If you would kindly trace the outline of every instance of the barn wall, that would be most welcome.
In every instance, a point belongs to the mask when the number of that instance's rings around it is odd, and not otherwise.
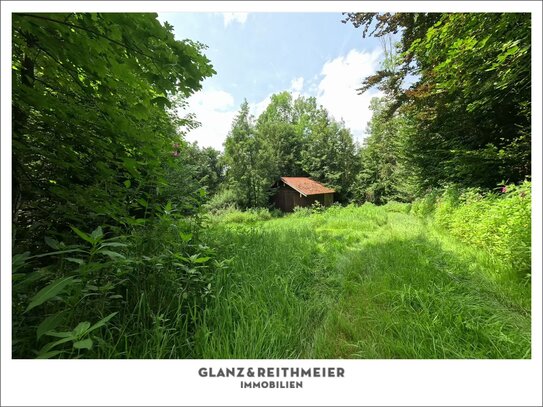
[[[330,194],[309,195],[311,196],[305,197],[305,201],[306,205],[303,206],[310,206],[316,201],[318,201],[321,205],[325,206],[329,206],[332,205],[333,201],[333,193],[328,193]]]
[[[329,194],[312,195],[307,197],[302,195],[293,189],[287,186],[281,186],[277,191],[274,200],[275,207],[285,212],[292,212],[296,206],[303,207],[309,207],[316,201],[325,206],[330,206],[333,202],[333,193]]]
[[[280,187],[277,191],[274,199],[275,207],[285,212],[291,212],[296,205],[301,206],[297,202],[297,200],[299,193],[288,187]]]

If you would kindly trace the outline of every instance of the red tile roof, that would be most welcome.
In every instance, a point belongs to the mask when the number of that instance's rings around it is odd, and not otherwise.
[[[334,193],[334,190],[326,187],[320,183],[309,178],[305,177],[281,177],[282,181],[300,193],[306,196],[311,195],[323,194]]]

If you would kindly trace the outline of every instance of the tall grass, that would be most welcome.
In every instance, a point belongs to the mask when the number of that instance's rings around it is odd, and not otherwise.
[[[529,277],[531,270],[531,182],[525,182],[519,186],[513,185],[504,186],[498,193],[486,193],[473,189],[461,192],[454,188],[449,188],[439,195],[434,193],[414,203],[412,207],[412,212],[420,216],[427,216],[434,220],[436,224],[444,229],[453,236],[469,244],[477,247],[495,256],[496,260],[507,265],[504,269],[508,270],[520,277]]]
[[[134,226],[132,235],[111,238],[99,228],[89,234],[79,231],[80,244],[64,245],[51,239],[46,242],[56,251],[44,257],[14,257],[14,357],[172,358],[530,358],[530,292],[529,275],[530,209],[529,183],[518,188],[510,187],[500,194],[484,195],[474,191],[435,193],[411,205],[392,202],[380,207],[373,205],[304,209],[283,217],[262,208],[241,212],[230,206],[216,211],[207,217],[207,227],[201,228],[201,219],[178,219],[167,213],[147,226]],[[64,288],[47,296],[44,302],[27,309],[41,295],[38,288],[61,282]]]
[[[343,277],[343,290],[337,307],[331,312],[316,339],[316,357],[336,358],[521,358],[530,356],[530,310],[529,291],[521,285],[504,285],[494,277],[500,273],[491,257],[436,231],[416,218],[397,213],[390,213],[387,225],[369,236],[357,248],[341,256],[337,266]]]
[[[322,213],[300,213],[277,219],[247,223],[234,222],[232,217],[217,223],[208,231],[208,237],[219,250],[218,256],[230,260],[229,268],[216,277],[217,296],[205,310],[196,335],[196,357],[209,358],[521,358],[530,356],[530,289],[516,280],[508,281],[499,278],[510,265],[497,262],[493,254],[462,243],[422,219],[407,214],[403,205],[374,206],[366,204],[361,207],[332,208]]]
[[[203,358],[300,358],[312,344],[311,333],[321,322],[325,309],[325,303],[316,289],[323,268],[319,263],[315,246],[310,243],[314,240],[314,231],[304,225],[292,225],[286,230],[270,222],[257,227],[234,223],[218,225],[212,232],[214,243],[222,246],[221,254],[226,258],[232,258],[228,268],[218,275],[215,284],[218,290],[212,303],[206,309],[196,337],[196,356]]]

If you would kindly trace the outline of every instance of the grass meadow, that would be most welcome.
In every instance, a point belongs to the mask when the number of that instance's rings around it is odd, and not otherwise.
[[[28,252],[14,257],[14,358],[125,358],[282,359],[293,358],[410,358],[531,358],[530,184],[503,194],[481,195],[475,191],[459,194],[451,190],[407,204],[396,203],[304,208],[287,215],[265,209],[211,211],[194,224],[167,214],[150,226],[142,226],[130,236],[108,238],[99,227],[89,235],[74,228],[82,243],[71,246],[48,239],[54,252],[30,257]],[[35,280],[52,281],[30,297]],[[53,259],[47,267],[39,267],[42,259]]]
[[[211,245],[219,248],[218,256],[229,263],[216,277],[216,294],[201,316],[195,336],[194,358],[530,358],[530,286],[526,279],[490,251],[462,241],[428,218],[411,215],[408,205],[396,204],[381,207],[366,204],[361,206],[333,207],[323,212],[302,210],[283,217],[273,218],[266,211],[230,212],[213,218],[206,233]]]

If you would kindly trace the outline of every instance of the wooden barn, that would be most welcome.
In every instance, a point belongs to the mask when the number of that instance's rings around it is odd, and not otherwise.
[[[334,190],[326,187],[318,182],[306,177],[281,177],[279,181],[274,185],[277,189],[274,198],[275,207],[285,212],[292,212],[296,206],[303,207],[311,206],[316,201],[325,206],[330,206],[333,202]]]

